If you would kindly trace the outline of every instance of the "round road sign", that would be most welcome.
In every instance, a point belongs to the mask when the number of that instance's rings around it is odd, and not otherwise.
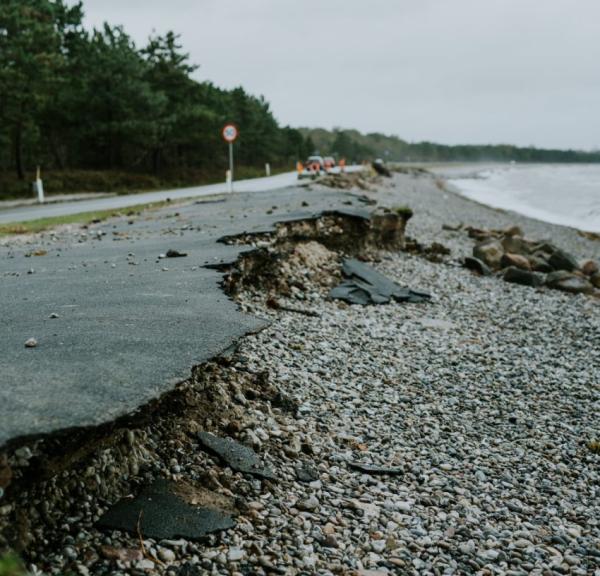
[[[237,127],[233,124],[227,124],[222,131],[222,135],[225,141],[231,143],[237,139],[238,135],[238,131]]]

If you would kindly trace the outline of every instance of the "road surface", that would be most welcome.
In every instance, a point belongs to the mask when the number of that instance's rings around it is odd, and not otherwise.
[[[83,213],[125,208],[142,204],[164,201],[168,199],[174,200],[228,193],[228,186],[225,182],[208,185],[182,188],[118,196],[113,195],[85,200],[14,207],[0,211],[0,224],[4,224],[64,216]],[[273,176],[236,181],[234,185],[234,192],[264,192],[296,185],[298,183],[297,172],[293,171]],[[361,170],[362,166],[348,166],[345,171],[351,172]]]
[[[216,184],[117,196],[111,196],[91,199],[31,206],[23,206],[0,211],[0,224],[7,224],[17,222],[71,215],[80,213],[125,208],[137,205],[163,201],[169,198],[173,200],[219,194],[228,192],[228,186],[225,182]],[[274,176],[243,180],[234,183],[234,192],[250,192],[267,191],[294,185],[297,181],[297,172],[289,172]]]
[[[331,210],[368,218],[367,207],[354,195],[325,188],[290,187],[271,191],[225,195],[217,201],[198,200],[129,217],[117,217],[82,229],[60,230],[55,235],[41,234],[23,242],[19,237],[0,247],[0,300],[3,306],[0,327],[0,448],[7,442],[60,430],[98,425],[129,413],[172,388],[175,383],[188,378],[192,367],[220,354],[245,334],[259,329],[263,322],[246,314],[221,290],[222,273],[205,266],[234,262],[248,246],[219,243],[222,236],[273,231],[276,222],[309,218]],[[188,255],[180,258],[159,258],[171,249]],[[137,201],[157,198],[155,194],[131,197]],[[36,348],[24,347],[30,337],[38,341]],[[271,178],[270,182],[286,182],[287,175]],[[237,188],[253,190],[257,180]],[[216,185],[202,190],[221,191]],[[190,196],[190,188],[177,194]]]

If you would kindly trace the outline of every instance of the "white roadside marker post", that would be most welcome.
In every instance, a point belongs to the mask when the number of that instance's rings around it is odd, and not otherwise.
[[[266,176],[269,177],[271,176],[271,170],[270,163],[266,163],[265,166],[265,168]]]
[[[34,187],[37,193],[38,201],[41,204],[43,204],[45,200],[44,195],[43,183],[41,179],[41,173],[40,168],[41,167],[37,166],[36,174],[36,178],[35,182]]]
[[[222,131],[222,135],[224,139],[229,145],[229,169],[227,172],[227,179],[229,192],[233,194],[234,171],[233,148],[233,142],[237,139],[238,135],[238,131],[237,127],[233,124],[226,124]]]

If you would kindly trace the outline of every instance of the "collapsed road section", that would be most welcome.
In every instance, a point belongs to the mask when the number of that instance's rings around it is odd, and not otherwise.
[[[78,232],[74,243],[71,234],[45,234],[20,243],[3,246],[0,251],[0,295],[4,316],[0,327],[2,378],[0,389],[0,447],[25,439],[62,430],[101,425],[136,410],[189,376],[191,368],[223,352],[245,334],[261,329],[263,322],[242,313],[220,288],[221,275],[209,267],[231,264],[250,247],[219,242],[220,237],[276,232],[276,223],[317,219],[320,214],[333,211],[366,222],[372,209],[349,194],[323,190],[318,193],[293,188],[251,196],[233,196],[222,202],[199,202],[173,209],[96,224]]]
[[[151,418],[161,398],[168,398],[166,413],[189,414],[190,396],[184,387],[194,369],[229,350],[241,336],[261,329],[265,322],[240,311],[237,304],[227,296],[236,273],[248,280],[243,263],[260,262],[261,248],[242,243],[242,239],[269,239],[274,244],[293,246],[302,241],[320,240],[343,253],[356,255],[380,244],[394,249],[403,245],[405,224],[411,214],[374,208],[364,197],[327,190],[288,189],[251,197],[234,196],[218,201],[206,201],[97,223],[77,230],[67,229],[7,242],[2,249],[2,297],[6,307],[2,350],[3,378],[0,388],[0,489],[14,501],[14,493],[56,476],[101,448],[123,446],[125,470],[112,466],[112,478],[96,478],[103,487],[139,473],[139,462],[148,462],[147,446],[135,441],[124,424]],[[187,511],[185,502],[165,484],[158,483],[141,492],[140,502],[161,500],[177,504],[190,523],[208,521],[210,525],[226,527],[230,521],[210,507],[201,512]],[[25,549],[33,539],[30,515],[8,505],[16,515],[1,539]],[[137,525],[128,518],[136,506],[125,501],[121,509],[103,519],[106,526]],[[160,526],[161,512],[151,512],[139,526]],[[213,404],[203,414],[225,409],[226,402]],[[274,405],[286,399],[267,394]],[[243,421],[239,414],[230,422]]]

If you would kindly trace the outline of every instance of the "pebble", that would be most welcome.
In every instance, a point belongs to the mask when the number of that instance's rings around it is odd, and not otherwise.
[[[317,498],[313,495],[305,499],[300,500],[296,503],[296,507],[300,510],[311,511],[316,510],[319,506],[319,502]]]

